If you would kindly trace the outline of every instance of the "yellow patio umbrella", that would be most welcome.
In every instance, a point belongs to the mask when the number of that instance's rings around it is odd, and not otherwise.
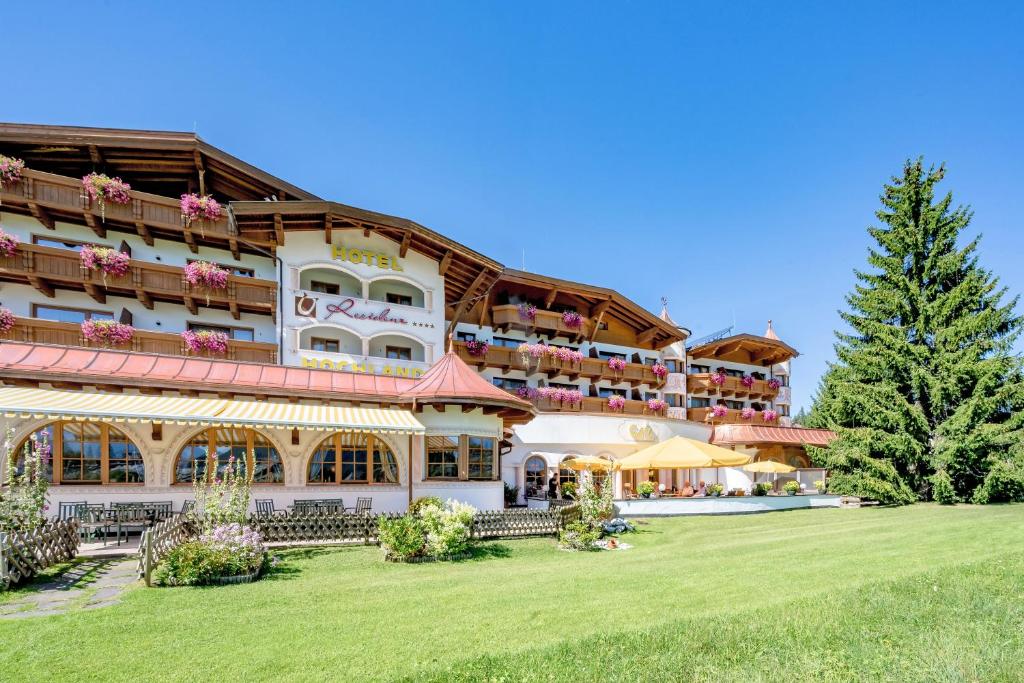
[[[786,473],[793,472],[796,468],[776,461],[768,460],[764,460],[745,465],[743,468],[745,471],[759,473]]]
[[[616,469],[625,470],[648,469],[676,469],[735,466],[745,463],[749,460],[749,456],[716,446],[680,436],[675,436],[665,441],[655,444],[619,460],[615,464]]]
[[[611,469],[613,465],[610,460],[596,456],[577,455],[562,461],[561,466],[567,467],[574,470],[581,471],[596,469]]]

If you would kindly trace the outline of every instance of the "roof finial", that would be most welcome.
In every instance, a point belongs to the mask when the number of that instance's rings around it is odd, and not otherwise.
[[[451,332],[448,336],[449,345],[448,346],[448,353],[452,353],[454,350],[454,332]]]

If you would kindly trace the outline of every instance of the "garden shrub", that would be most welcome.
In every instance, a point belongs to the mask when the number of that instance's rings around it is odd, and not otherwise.
[[[958,503],[958,497],[949,474],[944,470],[940,470],[931,476],[932,492],[932,497],[937,503],[945,505],[952,505]]]
[[[435,497],[426,497],[413,502],[420,502],[416,509],[399,518],[391,519],[382,516],[378,520],[378,538],[387,559],[406,560],[425,555],[441,559],[464,554],[469,548],[476,509],[470,505],[451,500],[445,504]]]
[[[397,518],[379,517],[377,522],[379,543],[387,558],[406,560],[422,555],[425,548],[426,538],[423,523],[419,518],[410,514]]]
[[[519,486],[509,484],[505,481],[503,485],[504,491],[504,501],[507,507],[518,503],[519,490]]]
[[[649,481],[639,482],[636,486],[636,492],[643,497],[648,497],[652,494],[655,489],[654,483]]]
[[[561,486],[562,497],[566,499],[575,499],[577,491],[577,485],[573,482],[565,481],[567,482],[562,483]]]
[[[706,494],[712,496],[716,495],[721,495],[724,491],[724,486],[719,483],[714,483],[706,486]]]
[[[975,491],[972,498],[972,502],[980,504],[1006,502],[1024,502],[1024,466],[1017,460],[998,460],[992,466],[982,484]]]
[[[801,489],[800,484],[796,481],[792,480],[787,482],[783,486],[783,490],[787,492],[787,493],[791,492],[794,494],[799,493]]]
[[[415,515],[419,514],[420,508],[426,506],[434,506],[440,508],[444,506],[444,502],[439,498],[435,496],[424,496],[414,500],[409,504],[408,511],[409,514]]]
[[[601,531],[581,521],[569,523],[559,534],[559,545],[563,548],[578,551],[585,551],[594,550],[595,546],[592,544],[601,538]]]
[[[752,489],[753,495],[758,496],[766,496],[772,488],[772,484],[768,482],[759,482],[754,484]]]
[[[176,586],[209,584],[218,578],[245,575],[258,571],[266,561],[266,553],[260,534],[252,528],[233,523],[219,526],[195,540],[184,543],[171,550],[155,570],[155,578],[158,585]]]

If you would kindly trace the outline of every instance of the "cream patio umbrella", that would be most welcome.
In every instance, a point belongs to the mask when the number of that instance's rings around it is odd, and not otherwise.
[[[647,469],[676,469],[737,466],[749,462],[749,456],[714,445],[679,436],[675,436],[667,440],[648,447],[619,460],[615,464],[616,469],[624,470]]]
[[[747,464],[743,468],[745,471],[755,473],[773,473],[773,474],[793,472],[797,468],[772,460],[763,460]]]
[[[562,461],[562,465],[577,471],[600,470],[605,470],[612,469],[613,464],[610,460],[596,456],[577,455]]]

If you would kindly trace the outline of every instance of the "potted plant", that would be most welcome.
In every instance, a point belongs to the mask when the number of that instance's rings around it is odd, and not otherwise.
[[[223,354],[227,352],[228,348],[229,337],[226,333],[207,330],[196,331],[186,330],[181,335],[184,343],[187,349],[190,353],[201,353],[205,352],[213,354]]]
[[[616,411],[621,411],[625,408],[626,400],[622,395],[614,395],[609,397],[607,402],[609,410]]]
[[[719,483],[714,483],[706,486],[706,491],[710,496],[717,497],[721,496],[724,490],[724,486]]]
[[[0,186],[5,186],[16,183],[21,179],[24,168],[24,161],[20,159],[6,156],[0,154]]]
[[[583,317],[578,312],[569,310],[562,313],[562,322],[568,329],[575,330],[581,329],[583,324]]]
[[[744,387],[749,389],[753,386],[755,379],[752,375],[746,374],[741,377],[741,383]]]
[[[537,310],[536,306],[528,303],[520,303],[517,308],[519,317],[521,321],[531,323],[535,322]]]
[[[800,492],[801,488],[799,483],[794,480],[790,480],[783,485],[783,489],[787,495],[791,496],[795,495]]]
[[[823,480],[815,480],[814,485],[819,494],[825,494],[827,490],[826,482]]]
[[[489,347],[488,343],[484,341],[471,340],[466,342],[466,350],[469,355],[475,357],[485,357]]]
[[[726,375],[722,370],[717,370],[711,374],[710,379],[712,383],[718,386],[724,385],[726,381]]]
[[[206,288],[206,302],[209,306],[210,290],[226,289],[228,282],[228,271],[214,263],[205,261],[194,261],[186,265],[184,272],[184,279],[190,286]]]
[[[130,203],[131,198],[129,193],[131,189],[130,185],[123,181],[119,177],[111,178],[104,174],[99,174],[94,172],[82,177],[83,197],[92,202],[98,202],[101,213],[101,220],[105,220],[105,205],[107,201],[123,205]]]
[[[752,420],[756,412],[753,408],[749,407],[744,407],[740,413],[740,417],[745,420]]]
[[[182,194],[180,203],[182,219],[186,226],[190,226],[194,220],[201,218],[213,221],[218,220],[222,214],[222,210],[220,205],[211,195],[200,196],[194,193]]]
[[[642,481],[637,484],[636,491],[642,498],[650,498],[655,489],[654,483],[649,481]]]
[[[608,360],[608,366],[611,371],[616,372],[621,372],[625,369],[627,364],[625,360],[621,358],[612,356]]]
[[[560,488],[562,496],[565,499],[574,500],[576,495],[577,486],[574,482],[566,481],[561,484]]]
[[[710,415],[715,418],[720,418],[724,417],[728,415],[728,410],[727,406],[721,404],[717,404],[711,409]]]
[[[778,414],[775,410],[767,409],[762,412],[762,418],[764,422],[774,422],[778,419]]]
[[[105,284],[108,276],[115,278],[123,277],[127,275],[130,269],[130,257],[116,249],[91,245],[84,245],[79,253],[81,269],[88,271],[99,271]]]
[[[652,398],[647,401],[647,406],[648,410],[656,414],[661,414],[666,410],[668,406],[667,402],[659,398]]]
[[[12,330],[16,322],[16,317],[10,309],[4,307],[0,309],[0,334],[6,334]]]
[[[663,363],[657,362],[651,367],[652,371],[656,378],[660,381],[664,381],[668,374],[668,368]]]
[[[759,482],[754,484],[753,489],[753,496],[767,496],[769,492],[772,488],[772,484],[768,482]]]
[[[781,386],[781,382],[778,378],[773,378],[768,380],[768,385],[771,390],[778,390]]]
[[[132,342],[135,327],[112,320],[102,320],[88,319],[81,323],[81,331],[84,339],[89,342],[99,344],[106,347],[120,346]]]
[[[505,507],[510,507],[514,506],[518,503],[519,493],[519,487],[505,482],[503,483]]]
[[[14,256],[20,241],[18,237],[0,229],[0,256],[5,257],[10,257]]]

